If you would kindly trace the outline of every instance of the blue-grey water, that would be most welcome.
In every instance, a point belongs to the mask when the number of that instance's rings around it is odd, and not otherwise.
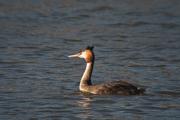
[[[0,0],[0,120],[71,120],[89,120],[93,119],[102,120],[180,120],[180,0],[75,0]],[[75,53],[89,45],[95,45],[96,60],[92,80],[96,84],[114,80],[122,79],[142,86],[146,88],[146,94],[141,96],[104,96],[84,95],[79,92],[78,87],[81,76],[85,67],[85,62],[80,59],[70,59],[66,57],[70,54]]]

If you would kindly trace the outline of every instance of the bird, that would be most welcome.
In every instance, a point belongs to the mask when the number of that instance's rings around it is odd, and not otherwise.
[[[71,55],[67,56],[70,58],[82,58],[84,59],[86,63],[86,67],[84,72],[81,78],[79,86],[79,90],[84,93],[92,94],[97,95],[113,95],[111,94],[118,95],[142,95],[145,91],[145,89],[143,88],[136,87],[136,86],[124,80],[120,80],[112,81],[100,84],[92,84],[91,78],[94,66],[95,59],[95,55],[93,50],[94,46],[87,46],[84,50],[80,50],[78,53]]]

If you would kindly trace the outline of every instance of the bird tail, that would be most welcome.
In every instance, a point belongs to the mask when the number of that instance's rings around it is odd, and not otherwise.
[[[144,94],[145,90],[144,88],[137,88],[139,94],[142,95]]]

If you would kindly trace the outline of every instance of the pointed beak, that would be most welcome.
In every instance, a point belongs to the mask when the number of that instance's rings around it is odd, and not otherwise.
[[[70,55],[68,56],[69,58],[78,57],[80,56],[80,53],[76,53],[78,54]]]

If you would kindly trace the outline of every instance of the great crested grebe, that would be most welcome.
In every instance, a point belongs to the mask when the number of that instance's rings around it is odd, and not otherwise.
[[[84,51],[80,51],[79,53],[73,55],[67,56],[70,57],[75,57],[84,58],[87,64],[86,63],[86,68],[80,81],[79,90],[82,92],[96,94],[100,95],[103,94],[111,94],[128,95],[138,95],[143,94],[145,90],[141,88],[137,88],[137,87],[125,81],[120,80],[118,81],[114,81],[101,84],[95,85],[93,85],[91,81],[91,77],[93,69],[95,58],[94,52],[93,51],[93,47],[88,46]]]

